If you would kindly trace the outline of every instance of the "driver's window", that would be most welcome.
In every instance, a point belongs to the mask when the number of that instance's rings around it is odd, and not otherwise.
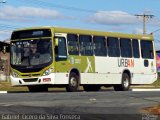
[[[59,40],[58,41],[58,45],[55,47],[55,51],[56,57],[61,58],[67,58],[67,54],[66,45],[66,39],[63,37],[59,37],[55,39]]]

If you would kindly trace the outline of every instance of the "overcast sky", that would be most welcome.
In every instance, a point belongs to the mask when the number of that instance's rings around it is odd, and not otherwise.
[[[150,14],[156,17],[147,20],[147,34],[160,28],[160,11],[159,7],[160,3],[160,0],[6,0],[7,3],[0,3],[0,40],[2,40],[10,38],[11,31],[15,29],[20,28],[40,26],[57,26],[75,28],[90,29],[94,30],[107,31],[127,33],[142,34],[143,28],[142,18],[137,18],[134,14]],[[159,40],[160,30],[153,34],[155,38],[156,48],[160,50],[160,38]],[[0,0],[1,2],[4,0]]]

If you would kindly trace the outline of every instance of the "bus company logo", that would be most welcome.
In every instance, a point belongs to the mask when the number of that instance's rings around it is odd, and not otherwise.
[[[121,58],[123,59],[118,59],[118,67],[134,67],[134,59],[125,59]]]
[[[87,66],[85,70],[85,73],[89,72],[93,72],[92,66],[91,62],[87,56]]]
[[[75,63],[75,61],[73,57],[70,58],[70,63],[73,64]]]
[[[29,74],[29,77],[32,77],[32,74]]]

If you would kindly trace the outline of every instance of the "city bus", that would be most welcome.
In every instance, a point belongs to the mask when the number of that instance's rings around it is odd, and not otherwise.
[[[129,90],[131,85],[150,84],[157,80],[156,57],[155,49],[154,40],[152,35],[148,35],[126,34],[122,33],[87,30],[78,29],[55,27],[51,26],[45,27],[29,28],[17,30],[13,31],[11,37],[11,53],[10,58],[11,72],[10,77],[12,86],[27,86],[30,92],[47,91],[49,87],[65,87],[67,92],[73,92],[78,90],[81,85],[85,91],[98,91],[103,86],[113,86],[115,91],[125,91]]]

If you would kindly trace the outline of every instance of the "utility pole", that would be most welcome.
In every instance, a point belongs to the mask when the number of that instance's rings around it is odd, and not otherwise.
[[[154,15],[144,14],[138,14],[134,16],[141,17],[143,18],[143,34],[146,34],[146,23],[147,19],[151,19],[155,16]]]

